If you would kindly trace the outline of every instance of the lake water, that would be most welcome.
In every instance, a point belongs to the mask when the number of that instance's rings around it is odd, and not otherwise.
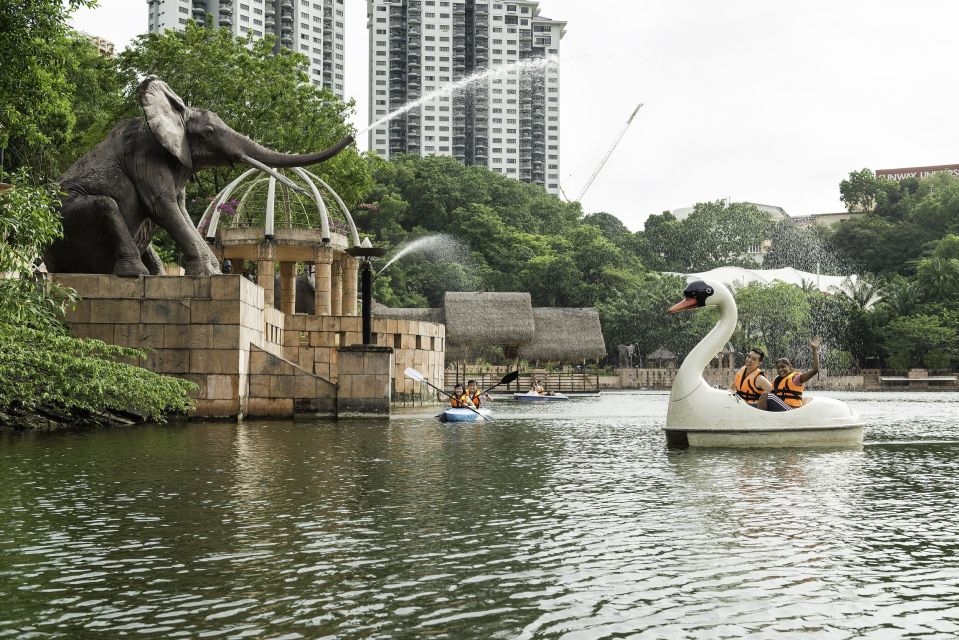
[[[956,394],[829,394],[855,404],[867,420],[864,447],[848,450],[667,450],[662,432],[667,395],[634,391],[544,405],[494,403],[495,423],[444,426],[427,413],[404,414],[387,421],[205,423],[50,434],[0,434],[0,638],[203,637],[238,638],[791,638],[956,638],[959,634],[959,400]]]

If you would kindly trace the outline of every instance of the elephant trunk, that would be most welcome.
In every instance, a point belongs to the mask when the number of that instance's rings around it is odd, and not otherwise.
[[[276,152],[248,139],[244,145],[244,155],[254,159],[270,167],[277,168],[284,168],[306,166],[326,161],[336,155],[354,141],[354,137],[348,135],[328,149],[313,154],[288,154]]]

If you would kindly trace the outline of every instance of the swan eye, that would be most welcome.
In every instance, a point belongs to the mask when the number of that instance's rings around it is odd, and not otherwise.
[[[706,294],[708,295],[712,295],[714,291],[713,290],[711,287],[707,287],[706,290]]]

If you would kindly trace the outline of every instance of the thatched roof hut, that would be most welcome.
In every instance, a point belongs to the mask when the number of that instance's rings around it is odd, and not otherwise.
[[[444,309],[448,347],[467,348],[495,345],[513,347],[530,342],[533,338],[535,329],[529,292],[446,292],[444,298]]]
[[[606,356],[605,342],[602,333],[599,315],[595,308],[557,308],[544,307],[532,309],[535,326],[534,340],[519,347],[519,356],[527,360],[573,362],[589,359],[598,360]]]
[[[558,362],[577,362],[587,359],[600,359],[607,355],[598,312],[593,308],[532,308],[530,294],[526,292],[445,292],[443,307],[438,309],[392,308],[374,303],[373,316],[377,318],[402,319],[446,323],[446,356],[448,360],[469,359],[477,350],[489,347],[502,347],[507,354],[530,360]]]

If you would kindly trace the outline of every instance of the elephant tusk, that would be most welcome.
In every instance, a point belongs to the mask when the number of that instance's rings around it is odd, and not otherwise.
[[[274,169],[251,157],[244,155],[240,159],[245,163],[269,174],[296,192],[304,194],[307,192],[304,189]]]

